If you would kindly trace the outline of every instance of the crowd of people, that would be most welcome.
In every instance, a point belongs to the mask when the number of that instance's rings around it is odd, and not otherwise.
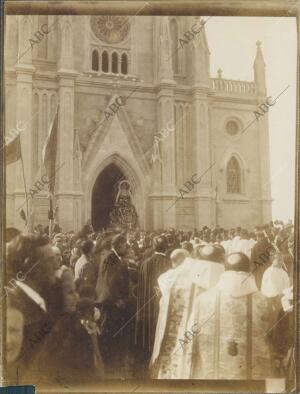
[[[7,229],[6,250],[6,286],[4,290],[7,303],[7,379],[10,383],[53,384],[74,384],[95,383],[102,379],[139,378],[166,379],[263,379],[270,377],[282,377],[292,382],[294,371],[293,310],[294,228],[292,224],[275,221],[249,231],[240,227],[227,230],[218,226],[212,230],[206,226],[200,230],[186,231],[171,229],[150,232],[116,229],[97,232],[88,224],[78,233],[72,232],[64,233],[57,225],[49,238],[48,230],[39,224],[31,234],[24,234],[15,229]]]

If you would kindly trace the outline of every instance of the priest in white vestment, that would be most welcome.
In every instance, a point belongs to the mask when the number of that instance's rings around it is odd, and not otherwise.
[[[266,335],[272,323],[268,313],[267,298],[258,290],[253,276],[250,272],[250,260],[244,253],[233,253],[227,257],[225,264],[226,270],[221,276],[216,287],[200,294],[196,300],[194,310],[195,314],[192,318],[194,329],[198,334],[193,341],[193,362],[190,379],[248,379],[264,379],[270,376],[270,353]]]
[[[220,243],[220,245],[224,248],[225,252],[225,256],[227,256],[229,254],[230,244],[231,246],[231,241],[227,236],[223,237],[227,239],[222,240]]]
[[[251,251],[253,246],[252,242],[248,239],[248,234],[246,230],[241,230],[240,239],[237,240],[234,244],[234,248],[232,251],[232,253],[236,253],[240,252],[246,254],[249,258],[250,260],[251,256]]]
[[[290,280],[287,272],[284,268],[284,263],[281,255],[277,254],[274,258],[271,266],[267,268],[263,275],[262,282],[261,291],[266,297],[271,298],[279,296],[281,297],[284,289],[290,288]]]
[[[197,247],[198,259],[194,259],[189,257],[184,259],[180,265],[168,271],[159,277],[158,281],[160,290],[162,294],[160,302],[160,307],[155,339],[153,354],[150,362],[151,376],[156,379],[189,379],[192,362],[193,323],[190,327],[190,320],[195,304],[195,300],[199,294],[211,286],[215,286],[219,279],[220,275],[224,272],[223,257],[221,253],[221,249],[211,245]],[[177,250],[171,255],[172,261],[176,256]]]

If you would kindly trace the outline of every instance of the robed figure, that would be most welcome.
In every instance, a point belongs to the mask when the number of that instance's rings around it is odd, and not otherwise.
[[[165,253],[167,249],[167,242],[165,238],[161,236],[154,238],[154,254],[140,265],[138,276],[137,303],[136,325],[135,336],[135,341],[140,351],[140,362],[147,365],[152,353],[159,307],[158,277],[170,268],[170,262]]]
[[[215,286],[224,270],[224,266],[219,257],[218,252],[214,246],[208,245],[204,249],[205,256],[203,255],[201,259],[186,257],[180,265],[169,270],[161,276],[158,281],[160,290],[162,294],[160,301],[160,305],[158,321],[156,329],[155,342],[150,364],[151,373],[151,377],[155,379],[189,379],[191,374],[193,358],[193,345],[194,331],[195,327],[192,318],[195,307],[195,301],[200,294],[210,287]],[[175,250],[171,255],[172,263],[177,254],[181,250]]]
[[[249,273],[250,267],[250,262],[247,256],[241,253],[234,253],[228,256],[225,264],[226,270],[221,276],[217,286],[199,295],[195,303],[195,314],[193,318],[193,323],[197,333],[193,340],[193,367],[190,375],[190,379],[229,379],[258,380],[270,377],[270,354],[267,339],[267,334],[270,327],[270,319],[268,315],[267,299],[257,288],[253,275]]]

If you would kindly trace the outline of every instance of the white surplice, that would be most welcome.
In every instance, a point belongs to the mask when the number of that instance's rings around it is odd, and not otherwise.
[[[195,300],[199,294],[210,287],[215,286],[224,270],[223,264],[201,260],[197,260],[190,258],[186,258],[180,266],[174,269],[168,271],[159,277],[158,281],[162,296],[160,302],[160,307],[158,321],[156,329],[154,348],[150,364],[152,377],[158,379],[190,379],[192,360],[192,329],[191,318],[195,304]]]
[[[290,281],[289,277],[287,273],[284,269],[277,267],[271,266],[266,269],[263,275],[261,288],[261,292],[268,298],[275,297],[279,295],[283,294],[283,290],[290,287]]]

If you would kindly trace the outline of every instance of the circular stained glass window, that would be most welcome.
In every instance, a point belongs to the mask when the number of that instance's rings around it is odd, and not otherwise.
[[[115,44],[120,42],[124,40],[128,36],[129,30],[129,21],[127,16],[121,16],[108,15],[104,16],[91,16],[91,26],[92,30],[97,37],[102,41],[108,44]]]
[[[233,136],[237,134],[239,131],[239,126],[237,122],[232,120],[231,120],[227,122],[226,127],[226,131],[229,135]]]

